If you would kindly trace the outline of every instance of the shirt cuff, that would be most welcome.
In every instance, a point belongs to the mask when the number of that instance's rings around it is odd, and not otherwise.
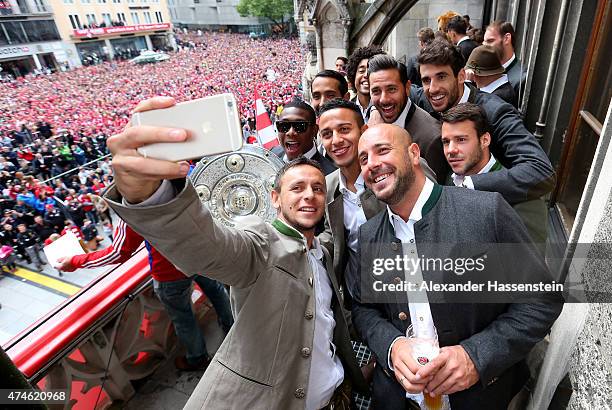
[[[124,197],[121,203],[128,208],[136,208],[152,206],[164,204],[170,202],[176,195],[175,190],[172,184],[169,180],[163,180],[162,184],[158,188],[151,196],[144,201],[136,204],[129,203]]]
[[[388,351],[388,366],[390,370],[394,372],[395,371],[391,361],[391,353],[393,345],[400,339],[406,339],[406,337],[404,336],[399,336],[395,338],[391,344]]]
[[[470,176],[465,176],[462,185],[463,187],[473,190],[475,190],[474,184]]]

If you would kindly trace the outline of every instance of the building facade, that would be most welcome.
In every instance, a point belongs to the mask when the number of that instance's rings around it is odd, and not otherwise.
[[[178,25],[189,28],[198,28],[214,30],[230,30],[233,32],[257,32],[261,31],[262,24],[269,23],[262,19],[251,17],[241,17],[236,10],[239,0],[168,0],[169,11],[171,16],[172,22]]]
[[[0,0],[0,76],[6,76],[19,77],[37,71],[42,71],[48,69],[54,71],[68,66],[73,53],[72,49],[61,41],[61,37],[54,21],[51,6],[44,0]]]
[[[59,33],[63,41],[73,48],[75,58],[71,60],[71,66],[87,65],[116,58],[129,58],[136,57],[143,50],[163,50],[174,47],[174,42],[171,23],[166,0],[48,0],[52,8]]]

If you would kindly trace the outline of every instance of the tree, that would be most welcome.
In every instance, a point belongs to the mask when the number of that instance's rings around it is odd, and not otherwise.
[[[279,27],[283,27],[285,15],[293,15],[293,0],[240,0],[240,1],[236,8],[239,14],[243,17],[250,16],[263,18],[267,18]]]

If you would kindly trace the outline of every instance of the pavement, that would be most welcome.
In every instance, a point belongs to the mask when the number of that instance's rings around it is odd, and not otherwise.
[[[73,272],[65,272],[61,274],[48,264],[44,265],[42,270],[37,270],[34,264],[28,264],[18,259],[16,272],[10,273],[3,271],[0,275],[0,346],[4,345],[18,334],[30,326],[89,283],[101,274],[117,265],[92,269],[80,269]],[[106,237],[98,249],[104,248],[112,243],[110,238]],[[44,255],[41,251],[41,258],[45,261]],[[98,232],[103,232],[101,224]]]

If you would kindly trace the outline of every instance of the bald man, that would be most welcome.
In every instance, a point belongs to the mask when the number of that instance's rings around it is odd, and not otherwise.
[[[378,260],[409,257],[413,252],[422,259],[438,257],[436,244],[459,243],[466,248],[499,242],[519,244],[521,256],[512,266],[517,272],[504,272],[510,275],[523,271],[533,275],[547,276],[546,267],[535,248],[530,245],[530,238],[519,217],[498,193],[474,191],[456,187],[443,187],[426,178],[419,163],[420,151],[406,130],[396,125],[384,124],[371,127],[363,133],[358,146],[358,157],[365,183],[386,206],[385,210],[363,224],[359,231],[360,273],[360,286],[354,297],[352,315],[355,328],[377,359],[373,382],[373,409],[396,409],[419,408],[415,402],[423,399],[422,394],[449,395],[452,410],[482,408],[503,410],[529,377],[523,361],[530,349],[545,336],[560,312],[562,305],[555,294],[551,298],[555,303],[462,303],[429,303],[430,293],[398,292],[377,292],[376,282],[388,278],[391,283],[417,278],[427,281],[441,278],[455,280],[452,272],[425,270],[418,265],[409,277],[406,268],[392,268],[380,274]],[[440,348],[440,354],[423,366],[413,360],[412,341],[404,337],[410,325],[428,333],[437,332]]]

